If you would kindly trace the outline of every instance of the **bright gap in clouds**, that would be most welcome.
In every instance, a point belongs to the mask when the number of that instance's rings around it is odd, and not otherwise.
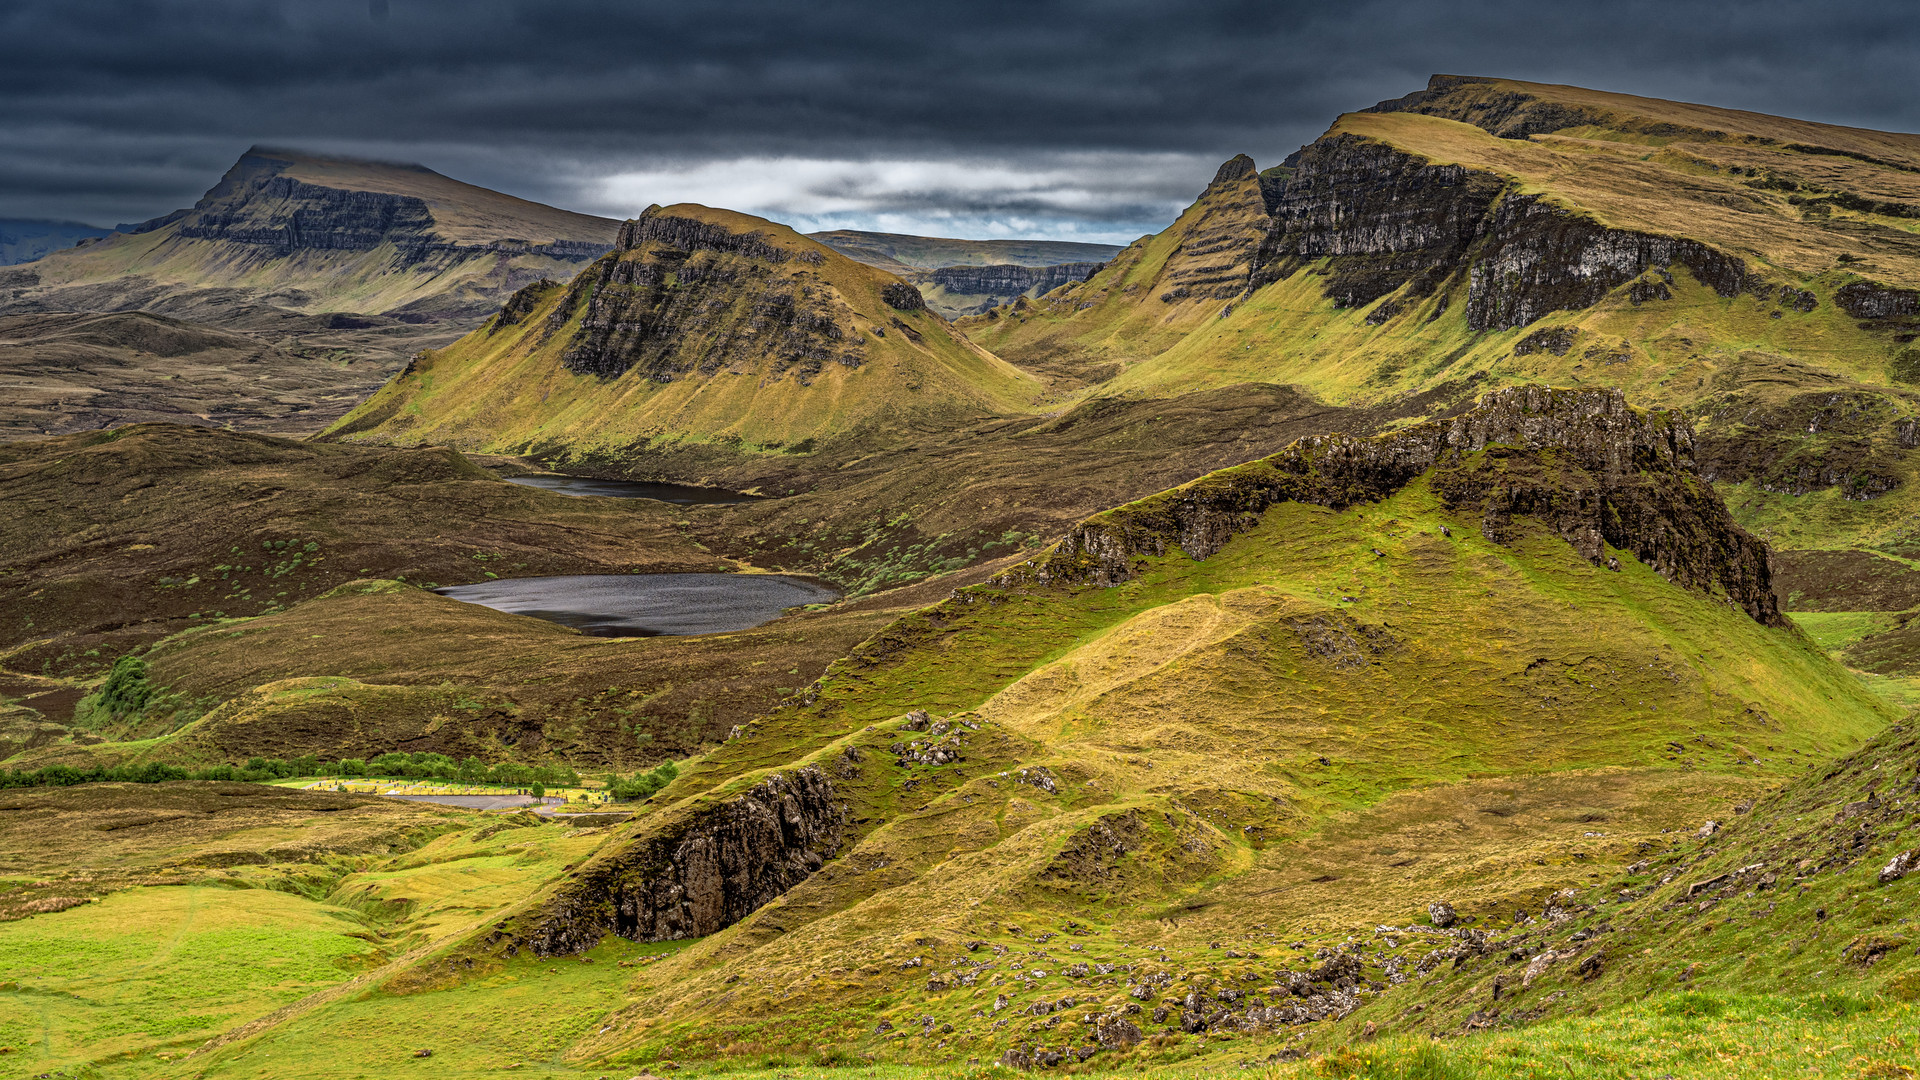
[[[608,175],[587,193],[594,211],[620,217],[634,217],[651,203],[693,202],[763,216],[808,233],[841,228],[974,239],[1028,238],[1123,244],[1166,227],[1203,188],[1219,163],[1187,154],[1086,153],[1052,156],[1040,162],[925,160],[847,160],[761,157],[662,165]]]

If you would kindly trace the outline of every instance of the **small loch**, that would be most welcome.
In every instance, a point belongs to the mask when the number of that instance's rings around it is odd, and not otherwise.
[[[770,574],[675,573],[671,574],[587,575],[501,579],[435,590],[453,599],[559,623],[593,636],[627,637],[707,634],[749,629],[779,618],[788,608],[836,600],[839,594],[829,587],[806,579]]]

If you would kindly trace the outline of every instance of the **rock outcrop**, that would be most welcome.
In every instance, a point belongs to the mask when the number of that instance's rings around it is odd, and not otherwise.
[[[1288,158],[1284,173],[1266,186],[1273,226],[1263,248],[1255,286],[1286,277],[1313,260],[1334,256],[1323,292],[1342,307],[1361,307],[1411,282],[1410,295],[1427,297],[1463,263],[1504,183],[1496,176],[1455,166],[1436,166],[1377,142],[1346,134],[1321,139]]]
[[[1551,311],[1580,309],[1594,305],[1615,288],[1633,281],[1649,269],[1665,269],[1678,263],[1721,296],[1736,296],[1747,286],[1748,276],[1743,261],[1696,241],[1602,227],[1577,214],[1526,195],[1508,195],[1483,225],[1485,238],[1470,260],[1467,324],[1478,331],[1524,327]]]
[[[1087,279],[1100,270],[1105,263],[1067,263],[1047,266],[1027,266],[1011,264],[942,267],[916,277],[951,293],[1003,297],[1043,294],[1068,283]]]
[[[663,823],[647,822],[637,840],[583,867],[531,918],[523,931],[497,930],[483,941],[512,955],[525,948],[542,957],[586,952],[610,933],[636,941],[677,940],[711,934],[734,924],[811,875],[840,848],[847,813],[826,773],[813,765],[776,774],[733,798]]]
[[[1833,487],[1851,501],[1873,500],[1898,488],[1902,482],[1901,452],[1920,442],[1920,424],[1901,416],[1894,398],[1864,389],[1839,389],[1798,394],[1781,403],[1763,404],[1731,394],[1709,412],[1711,427],[1700,435],[1697,455],[1703,476],[1720,483],[1752,482],[1762,490],[1798,496]]]
[[[559,237],[542,243],[512,238],[463,243],[444,232],[429,201],[419,196],[312,183],[286,175],[297,159],[253,150],[242,157],[192,209],[179,215],[173,234],[179,238],[220,241],[256,250],[266,257],[284,257],[300,251],[366,252],[391,244],[402,266],[423,261],[435,255],[493,253],[542,256],[573,262],[585,262],[606,252],[606,244]],[[389,168],[409,169],[447,184],[444,179],[419,166]]]
[[[1240,154],[1222,165],[1205,191],[1182,219],[1180,238],[1160,277],[1160,300],[1169,304],[1190,298],[1214,299],[1238,297],[1246,288],[1256,268],[1270,223],[1258,174],[1252,159]]]
[[[1466,322],[1475,331],[1523,327],[1552,311],[1586,308],[1650,270],[1664,271],[1677,263],[1724,297],[1738,294],[1750,282],[1743,261],[1697,241],[1602,227],[1581,214],[1520,193],[1503,177],[1453,164],[1434,164],[1372,139],[1338,133],[1316,141],[1267,174],[1263,192],[1271,225],[1246,288],[1255,288],[1287,277],[1315,260],[1326,259],[1323,294],[1341,307],[1360,307],[1405,287],[1405,298],[1417,301],[1466,281]],[[1638,300],[1672,295],[1663,282]]]
[[[857,368],[866,355],[853,327],[853,311],[834,289],[783,271],[783,263],[819,263],[818,252],[784,250],[757,231],[735,231],[723,225],[670,214],[655,205],[622,228],[619,247],[579,274],[550,320],[549,331],[565,325],[584,303],[586,312],[563,355],[564,366],[577,373],[615,379],[635,369],[657,382],[715,374],[737,359],[768,356],[777,375],[792,372],[805,384],[829,362]]]
[[[1692,429],[1678,413],[1636,411],[1618,390],[1560,390],[1529,386],[1492,393],[1465,414],[1370,439],[1334,434],[1301,439],[1274,456],[1209,475],[1177,489],[1099,515],[1080,524],[1052,551],[1001,577],[1002,583],[1062,581],[1114,585],[1132,578],[1139,556],[1163,556],[1176,547],[1192,558],[1205,560],[1235,536],[1256,526],[1267,508],[1288,500],[1339,509],[1386,498],[1425,473],[1449,510],[1477,515],[1488,540],[1509,542],[1516,517],[1531,517],[1545,524],[1591,563],[1604,563],[1610,548],[1629,552],[1677,585],[1722,596],[1764,625],[1784,625],[1771,584],[1766,545],[1740,528],[1697,470]]]

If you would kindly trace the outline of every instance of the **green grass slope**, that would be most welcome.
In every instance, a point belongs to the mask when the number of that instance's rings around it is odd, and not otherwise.
[[[428,354],[328,433],[329,438],[409,444],[444,442],[475,449],[581,454],[636,446],[711,443],[742,453],[808,453],[833,440],[852,439],[878,446],[908,438],[916,428],[947,426],[1026,407],[1038,390],[1037,380],[972,344],[926,308],[912,287],[769,221],[686,204],[650,211],[630,227],[621,247],[565,286],[525,290],[496,320],[453,345]]]
[[[1108,1064],[1176,1059],[1236,1038],[1272,1053],[1301,1031],[1245,1010],[1286,1006],[1289,983],[1312,989],[1330,953],[1286,951],[1295,940],[1335,946],[1354,926],[1413,920],[1440,894],[1477,919],[1616,872],[1662,837],[1880,731],[1892,712],[1795,628],[1750,615],[1725,571],[1631,536],[1591,551],[1566,507],[1628,519],[1649,503],[1676,514],[1648,533],[1692,536],[1732,560],[1746,542],[1683,460],[1637,457],[1681,437],[1670,418],[1620,411],[1599,394],[1504,394],[1456,421],[1371,440],[1320,440],[1099,517],[1029,567],[900,621],[833,666],[803,700],[761,719],[679,778],[653,828],[670,839],[777,779],[817,769],[844,805],[842,842],[825,866],[749,916],[630,977],[627,1004],[561,1054],[574,1067],[626,1068],[666,1058],[841,1050],[918,1063],[1095,1046]],[[614,869],[651,834],[644,825],[513,914],[387,987],[415,1002],[464,999],[559,939],[561,954],[603,940],[622,895],[592,893],[608,880],[642,890],[645,872]],[[274,1047],[345,1053],[351,1025],[317,1013],[270,1036]],[[1314,1008],[1384,1020],[1367,993],[1323,986]],[[1116,1017],[1156,1035],[1147,1043],[1107,1046],[1097,1032]],[[1368,488],[1368,462],[1400,462],[1410,472]],[[1275,475],[1302,477],[1297,498],[1270,499]],[[1472,487],[1490,469],[1507,478],[1504,496]],[[1421,446],[1446,446],[1438,465],[1418,466]],[[1555,505],[1548,487],[1583,497]],[[1154,552],[1153,535],[1186,537]]]

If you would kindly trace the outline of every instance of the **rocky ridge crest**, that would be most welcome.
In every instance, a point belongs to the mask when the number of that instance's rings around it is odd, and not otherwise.
[[[1003,584],[1091,583],[1110,587],[1130,579],[1141,556],[1161,557],[1176,547],[1195,560],[1213,556],[1235,535],[1255,527],[1265,509],[1287,500],[1337,509],[1382,500],[1431,470],[1433,487],[1451,511],[1479,514],[1483,535],[1499,544],[1512,539],[1514,517],[1539,519],[1593,564],[1609,563],[1608,548],[1629,552],[1673,582],[1687,588],[1720,594],[1763,625],[1785,625],[1771,583],[1766,545],[1736,525],[1724,504],[1698,473],[1691,429],[1682,414],[1635,410],[1618,390],[1567,390],[1527,386],[1494,392],[1462,415],[1367,439],[1338,434],[1301,439],[1276,455],[1200,478],[1185,486],[1087,519],[1049,552],[997,579]]]

